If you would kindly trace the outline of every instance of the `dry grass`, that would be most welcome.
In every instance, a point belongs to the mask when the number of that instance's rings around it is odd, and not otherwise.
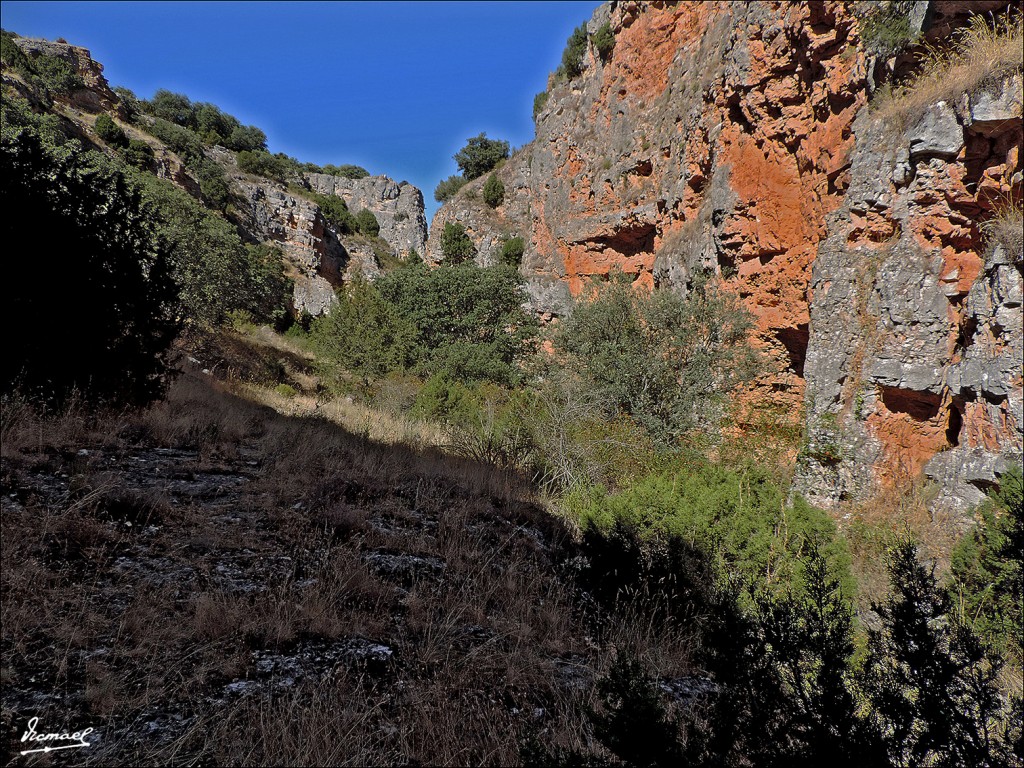
[[[985,86],[996,83],[1014,72],[1021,72],[1024,65],[1024,27],[1019,10],[991,19],[979,14],[972,17],[969,24],[952,34],[952,42],[941,47],[930,47],[924,53],[918,73],[903,85],[879,94],[874,103],[878,116],[896,130],[905,130],[932,105],[940,101],[955,103],[966,94],[973,94]]]
[[[921,558],[934,563],[938,577],[942,579],[949,573],[950,555],[961,534],[954,521],[928,511],[937,489],[933,484],[923,478],[909,479],[882,490],[871,498],[847,504],[839,510],[840,529],[849,546],[852,559],[851,568],[859,586],[856,603],[859,610],[868,611],[872,602],[881,602],[889,592],[889,580],[886,564],[887,551],[897,540],[909,538],[919,543]]]
[[[607,642],[594,643],[575,587],[557,567],[574,546],[566,528],[532,502],[533,488],[517,473],[446,454],[402,423],[371,423],[369,410],[351,403],[325,404],[278,396],[266,387],[225,382],[191,368],[174,383],[165,401],[143,411],[96,413],[82,402],[42,415],[24,400],[3,402],[4,441],[0,489],[4,500],[0,555],[4,748],[13,750],[29,716],[47,723],[97,727],[102,745],[73,756],[86,764],[511,764],[527,729],[538,725],[548,743],[583,749],[590,741],[584,706],[594,698],[593,681],[608,667],[617,644],[638,646],[663,675],[688,671],[687,640],[627,617],[606,627]],[[377,643],[390,649],[389,661],[371,665],[340,652],[351,642]],[[586,683],[566,685],[556,663],[568,658]],[[238,396],[256,393],[274,408]],[[365,418],[366,429],[341,428]]]
[[[1012,258],[1024,251],[1024,206],[1021,201],[1010,198],[1000,201],[995,207],[992,217],[983,223],[982,227],[990,250],[994,250],[995,246],[1001,246]]]

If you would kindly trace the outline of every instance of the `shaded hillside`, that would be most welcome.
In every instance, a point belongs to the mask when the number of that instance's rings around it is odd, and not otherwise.
[[[295,313],[324,314],[333,302],[333,293],[356,269],[371,277],[425,247],[427,231],[421,191],[405,182],[397,183],[385,176],[369,176],[365,170],[350,166],[324,168],[266,152],[264,133],[254,126],[245,126],[213,105],[191,102],[187,97],[162,91],[151,101],[141,101],[125,89],[112,90],[87,50],[67,43],[21,38],[5,31],[3,73],[5,100],[12,109],[23,99],[41,119],[51,115],[65,135],[110,154],[111,158],[166,180],[188,193],[216,214],[225,216],[237,229],[242,241],[278,246],[285,257],[285,269],[294,286],[292,304]],[[373,226],[365,231],[354,225],[355,216],[365,210],[371,215]],[[323,207],[350,209],[348,220],[341,220]]]

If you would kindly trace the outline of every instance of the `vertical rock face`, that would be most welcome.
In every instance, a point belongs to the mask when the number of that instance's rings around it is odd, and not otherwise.
[[[798,478],[798,488],[824,505],[925,471],[942,484],[940,504],[963,509],[1021,449],[1020,255],[1002,249],[985,255],[981,225],[999,194],[1020,196],[1020,84],[1013,77],[960,104],[937,104],[899,136],[864,109],[880,67],[861,41],[857,19],[871,8],[826,1],[795,4],[778,2],[610,3],[599,7],[588,24],[591,34],[608,22],[616,43],[606,62],[589,49],[580,78],[554,83],[537,121],[537,137],[497,171],[506,190],[504,203],[493,211],[481,201],[482,178],[470,183],[436,213],[427,247],[428,260],[441,260],[440,235],[446,222],[460,221],[477,247],[479,263],[489,263],[504,236],[522,235],[527,246],[521,268],[536,311],[550,316],[566,313],[588,282],[626,271],[638,286],[661,285],[684,291],[694,270],[709,270],[741,298],[755,318],[754,342],[768,361],[768,371],[746,395],[805,422],[810,444]],[[956,2],[921,2],[909,10],[927,39],[947,36],[972,8]]]
[[[506,190],[505,203],[493,212],[480,201],[480,180],[467,185],[435,218],[427,251],[430,260],[440,259],[439,235],[445,221],[460,220],[476,243],[483,262],[504,233],[522,235],[527,243],[522,269],[537,311],[553,315],[564,314],[587,283],[624,270],[641,286],[665,285],[684,291],[694,270],[712,270],[729,289],[739,294],[756,319],[755,343],[765,352],[771,368],[753,394],[798,419],[804,391],[804,361],[809,335],[807,288],[818,242],[826,235],[825,215],[842,205],[853,146],[852,121],[867,98],[867,60],[856,45],[856,22],[844,3],[705,3],[614,3],[601,6],[587,26],[592,33],[607,22],[615,34],[615,47],[606,63],[589,50],[581,77],[552,85],[548,102],[538,118],[536,139],[498,171]]]
[[[1022,429],[1021,363],[1024,346],[1021,311],[1023,261],[1019,235],[1013,244],[986,235],[982,223],[1003,200],[1021,199],[1021,79],[1015,75],[988,85],[959,104],[935,103],[905,131],[898,131],[866,110],[858,117],[851,173],[853,180],[842,209],[835,214],[813,270],[812,333],[807,361],[809,454],[797,480],[809,495],[825,505],[881,484],[905,482],[923,472],[941,487],[935,508],[962,513],[981,500],[1000,474],[1021,461]]]
[[[371,176],[360,179],[352,179],[324,174],[306,174],[305,180],[311,190],[324,195],[336,195],[344,200],[350,211],[354,214],[365,208],[374,214],[380,225],[380,235],[400,258],[406,258],[413,249],[422,256],[426,249],[427,229],[422,192],[406,182],[397,183],[386,176]]]

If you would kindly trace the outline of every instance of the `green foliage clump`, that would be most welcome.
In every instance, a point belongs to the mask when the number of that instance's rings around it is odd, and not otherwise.
[[[566,354],[571,366],[595,388],[609,413],[627,413],[663,444],[672,444],[688,432],[715,429],[725,396],[753,373],[755,359],[746,337],[751,321],[736,299],[715,289],[711,284],[698,283],[684,296],[669,290],[644,291],[635,289],[621,279],[601,287],[589,300],[579,301],[555,338],[555,346]]]
[[[459,190],[467,183],[467,179],[460,175],[453,175],[439,182],[434,191],[434,197],[437,202],[444,203],[452,199]]]
[[[476,255],[476,250],[463,225],[458,222],[446,222],[442,231],[441,242],[442,255],[446,262],[452,265],[457,265],[473,259]]]
[[[149,168],[154,158],[154,153],[152,147],[145,141],[138,139],[130,139],[125,147],[121,151],[121,156],[128,165],[140,169],[145,170]]]
[[[44,103],[49,106],[53,95],[67,95],[85,86],[72,64],[57,56],[38,54],[30,57],[23,52],[14,41],[18,36],[3,29],[0,33],[0,60],[18,74],[24,80],[38,91]]]
[[[519,236],[504,238],[499,253],[499,263],[517,268],[520,266],[525,250],[525,244],[523,238]]]
[[[823,550],[835,575],[843,580],[848,595],[854,590],[849,571],[849,555],[837,536],[835,527],[828,515],[798,498],[788,505],[785,492],[766,469],[754,467],[735,472],[714,464],[694,460],[683,470],[646,476],[614,495],[598,489],[573,493],[567,504],[583,527],[605,532],[623,524],[645,538],[674,536],[714,555],[720,572],[738,574],[743,580],[776,588],[802,582],[799,554],[812,547]]]
[[[997,754],[1004,748],[998,741],[999,726],[1005,707],[996,684],[1003,660],[987,650],[979,635],[952,610],[950,598],[936,583],[933,569],[919,562],[914,544],[905,541],[895,547],[888,562],[893,591],[884,603],[871,606],[881,619],[881,627],[868,629],[868,654],[858,680],[870,705],[869,720],[887,752],[890,765],[1006,765]]]
[[[351,213],[343,199],[335,195],[323,195],[315,193],[311,196],[320,208],[322,214],[334,230],[339,234],[355,234],[358,230],[358,225],[356,219]]]
[[[20,329],[5,341],[2,387],[6,390],[16,385],[60,400],[76,390],[113,401],[145,403],[159,396],[164,389],[169,347],[178,330],[172,313],[177,295],[166,244],[154,233],[155,223],[140,194],[122,175],[92,163],[96,153],[66,152],[48,145],[31,127],[4,131],[0,145],[3,184],[0,188],[5,242],[17,244],[26,227],[61,244],[44,259],[27,256],[8,260],[4,284],[6,288],[1,306],[3,327]]]
[[[536,94],[533,101],[533,108],[532,110],[533,118],[535,122],[539,115],[546,105],[550,96],[549,92],[546,90]]]
[[[254,126],[234,125],[226,136],[224,136],[221,143],[227,148],[237,152],[246,151],[251,151],[255,152],[265,150],[267,138],[262,130]]]
[[[345,164],[338,166],[329,164],[322,167],[322,172],[331,175],[356,180],[368,177],[370,174],[366,169],[360,166],[351,164]]]
[[[423,265],[410,266],[385,275],[375,283],[382,296],[396,306],[402,316],[416,326],[417,334],[412,356],[415,372],[425,375],[443,374],[460,381],[489,381],[510,386],[519,382],[521,375],[517,362],[531,349],[537,322],[521,308],[525,298],[518,273],[506,267],[481,268],[470,262],[431,269]]]
[[[204,201],[214,209],[224,210],[230,198],[230,190],[224,170],[215,162],[206,157],[202,140],[193,130],[168,121],[160,117],[155,117],[145,129],[160,140],[183,159],[184,164],[193,172],[198,182]]]
[[[182,318],[196,324],[211,325],[223,322],[229,312],[238,310],[247,312],[259,321],[276,322],[285,315],[289,286],[284,277],[282,255],[278,249],[265,246],[245,246],[233,226],[169,182],[140,172],[136,176],[144,197],[156,215],[158,235],[167,243],[174,276],[181,289],[178,312]]]
[[[374,214],[368,208],[364,208],[354,217],[357,230],[362,234],[368,237],[378,237],[380,230],[380,225]]]
[[[247,151],[238,152],[237,158],[238,168],[244,172],[278,181],[283,183],[289,174],[288,164],[278,157],[264,150]]]
[[[999,488],[979,510],[982,519],[978,526],[961,540],[954,550],[951,563],[954,589],[962,600],[966,617],[992,645],[1016,659],[1019,667],[1022,663],[1022,649],[1024,645],[1024,542],[1024,490],[1021,471],[1017,469],[1002,476]]]
[[[393,371],[409,370],[424,376],[443,376],[458,382],[490,381],[507,386],[519,381],[518,360],[527,352],[535,331],[535,322],[521,310],[523,298],[518,275],[504,268],[481,269],[472,264],[431,269],[422,264],[411,264],[390,273],[371,284],[361,278],[354,281],[339,296],[339,303],[326,318],[314,321],[314,332],[329,378],[337,385],[346,370],[379,377]]]
[[[338,389],[347,370],[366,376],[382,376],[392,371],[403,370],[409,366],[416,333],[413,325],[403,317],[395,306],[383,298],[375,286],[358,275],[338,294],[338,302],[326,316],[314,320],[311,326],[311,341],[318,354],[318,365],[325,380]]]
[[[605,22],[591,37],[591,41],[602,61],[606,61],[614,49],[615,39],[609,23]]]
[[[467,140],[466,146],[453,156],[465,179],[472,180],[481,176],[497,167],[500,162],[508,158],[511,145],[506,141],[487,139],[486,133],[482,133]]]
[[[122,129],[113,120],[107,113],[102,113],[96,117],[95,126],[95,130],[98,137],[108,144],[115,147],[122,148],[128,146],[128,138]]]
[[[132,90],[122,86],[117,86],[112,89],[119,101],[119,105],[126,120],[132,123],[137,122],[139,114],[142,112],[141,102]]]
[[[504,185],[496,174],[492,173],[485,182],[483,188],[483,198],[486,204],[492,208],[496,208],[502,204],[504,200],[505,190]]]
[[[586,52],[588,40],[586,23],[577,27],[571,34],[563,51],[562,60],[556,74],[572,80],[579,76],[583,71],[583,60]]]
[[[138,102],[139,109],[154,117],[177,125],[190,130],[204,143],[211,146],[219,144],[235,151],[261,152],[266,150],[266,134],[255,126],[243,126],[237,118],[220,110],[216,105],[200,102],[192,102],[187,96],[160,88],[151,100]]]
[[[904,49],[914,42],[914,36],[910,31],[909,4],[891,1],[877,4],[864,18],[860,30],[861,38],[868,50],[876,54],[889,56]]]

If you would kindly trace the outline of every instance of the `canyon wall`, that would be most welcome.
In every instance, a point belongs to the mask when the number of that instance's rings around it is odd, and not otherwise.
[[[482,178],[469,183],[435,215],[427,248],[428,261],[441,261],[440,234],[446,222],[460,221],[476,246],[480,264],[492,263],[503,238],[518,234],[527,244],[521,268],[535,311],[548,318],[566,314],[588,283],[624,271],[640,286],[685,291],[695,270],[711,272],[743,301],[756,322],[752,340],[767,362],[765,371],[743,399],[804,428],[809,439],[799,461],[797,488],[825,506],[926,471],[941,483],[940,505],[963,510],[1021,453],[1020,253],[1000,250],[987,257],[982,223],[991,213],[995,193],[1020,196],[1020,78],[991,86],[973,104],[939,105],[901,132],[875,119],[867,103],[878,83],[908,60],[875,56],[861,38],[861,24],[873,5],[832,2],[616,3],[602,4],[587,25],[591,35],[607,22],[616,42],[606,61],[589,48],[579,78],[552,78],[547,101],[537,116],[536,138],[496,171],[505,186],[505,201],[493,210],[482,201]],[[919,2],[902,4],[915,31],[934,42],[963,25],[970,13],[1004,9],[1008,3]],[[751,428],[752,408],[739,408],[739,428]]]

